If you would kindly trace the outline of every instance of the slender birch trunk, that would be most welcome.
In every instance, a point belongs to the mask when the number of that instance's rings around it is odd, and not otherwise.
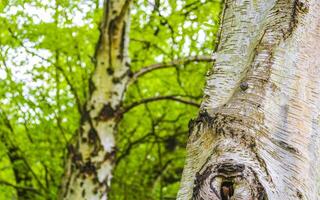
[[[190,122],[190,135],[187,149],[188,155],[178,196],[179,200],[195,199],[216,200],[297,200],[301,199],[314,200],[320,199],[320,167],[319,162],[320,124],[320,0],[226,0],[223,14],[216,62],[214,67],[208,75],[204,98],[198,118]]]
[[[116,124],[120,117],[119,110],[129,76],[131,75],[129,68],[128,47],[129,13],[130,0],[105,0],[104,15],[101,25],[101,32],[96,51],[96,68],[91,78],[89,87],[90,91],[90,97],[86,104],[82,115],[81,124],[76,139],[75,144],[68,147],[69,153],[65,174],[60,195],[60,199],[71,200],[106,200],[111,180],[115,154],[115,142],[114,137],[116,130]]]

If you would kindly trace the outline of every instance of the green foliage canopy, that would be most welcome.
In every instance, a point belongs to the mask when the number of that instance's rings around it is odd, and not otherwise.
[[[0,160],[0,199],[56,199],[64,168],[64,162],[67,150],[66,146],[78,127],[83,105],[88,96],[88,80],[94,68],[94,53],[99,34],[98,28],[102,15],[102,1],[56,0],[57,1],[22,0],[8,1],[2,0],[0,6]],[[168,63],[179,58],[183,61],[169,67],[147,73],[131,84],[126,93],[124,107],[133,107],[126,112],[118,127],[117,143],[118,149],[110,199],[175,199],[184,163],[185,149],[188,133],[188,121],[195,116],[198,110],[196,106],[172,100],[178,98],[195,105],[200,103],[206,71],[212,66],[212,62],[185,62],[189,57],[203,55],[210,56],[215,46],[214,43],[217,32],[221,2],[213,0],[136,0],[131,9],[130,52],[131,70],[135,72],[158,63]]]

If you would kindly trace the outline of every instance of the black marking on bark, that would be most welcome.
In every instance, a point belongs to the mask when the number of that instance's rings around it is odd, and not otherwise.
[[[217,165],[215,169],[218,173],[228,174],[235,173],[240,173],[244,171],[245,167],[245,165],[241,164],[224,163],[221,163]]]
[[[82,194],[81,194],[83,198],[85,197],[86,193],[85,189],[83,189],[82,192]]]
[[[116,155],[116,148],[112,148],[114,149],[110,152],[106,152],[105,156],[104,157],[104,161],[109,160],[110,161],[111,160],[113,162],[116,160],[114,159]]]
[[[214,122],[216,118],[215,117],[211,117],[206,110],[202,111],[201,111],[196,119],[191,119],[188,124],[189,131],[189,135],[190,135],[194,132],[198,132],[201,125],[202,126],[206,126],[211,127]],[[197,128],[196,130],[194,129]]]
[[[86,108],[86,106],[83,106],[85,107],[81,110],[83,110],[80,121],[81,123],[82,124],[83,124],[88,121],[90,120],[90,116],[89,112]],[[83,132],[83,131],[84,130],[80,131]]]
[[[98,177],[94,177],[92,180],[92,181],[94,185],[98,183],[99,183],[99,181]]]
[[[90,161],[88,161],[83,165],[81,166],[80,171],[81,173],[90,175],[95,174],[96,174],[96,168],[94,164],[89,160]]]
[[[99,34],[100,32],[98,40],[95,46],[95,48],[94,57],[91,59],[94,65],[98,64],[97,63],[97,56],[100,49],[102,45],[101,44],[103,40],[103,31],[105,24],[102,22],[101,26],[99,28]]]
[[[72,144],[68,144],[67,147],[68,152],[72,154],[73,154],[77,151],[75,151],[75,148]]]
[[[130,78],[132,78],[134,74],[131,69],[128,69],[127,72],[127,76]],[[126,64],[127,64],[127,63],[126,62]]]
[[[109,24],[108,33],[108,37],[109,49],[108,54],[109,52],[109,66],[112,67],[113,67],[112,64],[112,49],[111,51],[113,43],[113,42],[112,38],[116,28],[116,20],[117,22],[116,18],[112,20],[111,20]]]
[[[72,155],[72,160],[75,165],[75,166],[79,166],[79,163],[82,162],[83,158],[81,153],[79,152],[76,153]]]
[[[195,125],[195,120],[194,119],[190,119],[190,121],[188,123],[189,137],[192,133],[193,129]]]
[[[101,23],[99,27],[99,38],[97,43],[96,44],[95,49],[94,60],[94,64],[96,64],[97,56],[99,51],[103,49],[102,48],[104,45],[104,38],[106,26],[108,25],[109,18],[109,14],[111,6],[112,6],[110,2],[111,1],[104,1],[104,7],[105,11],[104,12],[105,20],[101,21]]]
[[[110,103],[106,104],[105,104],[101,110],[97,118],[97,120],[106,121],[114,117],[116,112],[116,110],[114,110],[110,104]]]
[[[112,80],[113,83],[116,84],[120,83],[121,79],[118,77],[113,77]]]
[[[81,141],[83,142],[81,143],[86,143],[87,142],[87,138],[86,137],[82,137]]]
[[[82,154],[76,150],[76,148],[71,144],[70,143],[67,147],[69,153],[71,157],[72,163],[73,163],[75,167],[79,167],[79,166],[83,159]]]
[[[113,95],[118,96],[119,95],[117,91],[112,92]]]
[[[107,70],[107,74],[109,75],[113,75],[114,73],[114,69],[112,67],[108,67]]]
[[[215,117],[211,117],[207,111],[202,111],[204,112],[200,112],[198,118],[195,120],[194,121],[195,124],[200,124],[198,123],[206,124],[208,125],[213,123],[214,122],[216,118]]]
[[[121,36],[120,49],[120,53],[119,57],[122,61],[124,57],[125,48],[126,36],[126,22],[123,22],[123,24]]]
[[[92,144],[96,144],[96,143],[99,138],[97,131],[92,127],[91,127],[88,134],[89,143]]]
[[[94,83],[93,82],[92,78],[90,78],[89,81],[89,93],[91,96],[96,89],[96,87]]]
[[[213,123],[216,118],[215,117],[211,117],[207,111],[203,111],[205,112],[200,112],[198,117],[196,121],[197,121],[210,124]]]

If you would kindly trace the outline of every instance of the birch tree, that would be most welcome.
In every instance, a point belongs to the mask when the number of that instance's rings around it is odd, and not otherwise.
[[[319,164],[320,102],[320,79],[319,75],[320,57],[319,45],[320,41],[320,5],[318,0],[259,0],[255,1],[243,0],[226,0],[222,16],[216,64],[208,74],[204,97],[198,117],[190,122],[190,135],[187,147],[188,155],[178,196],[179,200],[193,199],[197,200],[204,199],[235,199],[239,200],[260,199],[278,200],[283,199],[293,200],[302,199],[315,200],[320,198]]]
[[[104,15],[102,20],[100,29],[101,33],[97,46],[95,57],[96,67],[89,83],[90,97],[84,107],[79,130],[74,142],[76,144],[70,144],[68,148],[69,154],[60,199],[76,200],[85,199],[95,200],[96,199],[106,199],[112,176],[112,170],[114,162],[115,150],[114,133],[115,135],[117,121],[121,117],[117,111],[121,104],[126,85],[128,78],[131,74],[129,70],[128,48],[129,12],[130,0],[106,0],[104,8]]]
[[[99,36],[99,29],[103,11],[103,1],[60,1],[1,1],[0,6],[0,89],[0,109],[3,116],[0,122],[1,137],[0,146],[0,199],[57,199],[67,193],[68,187],[75,188],[72,181],[59,192],[68,149],[70,154],[68,166],[80,157],[79,148],[84,146],[79,143],[80,133],[76,131],[79,127],[80,117],[85,120],[88,115],[90,97],[88,84],[89,78],[99,62],[94,54]],[[121,98],[121,106],[114,110],[117,116],[118,129],[114,131],[116,147],[116,159],[112,158],[114,165],[112,175],[112,187],[108,191],[108,199],[160,199],[175,198],[178,189],[185,156],[185,145],[188,129],[186,125],[191,117],[195,116],[199,107],[204,83],[204,75],[214,59],[210,56],[213,38],[218,27],[218,15],[220,11],[220,1],[203,0],[201,1],[187,0],[162,1],[138,0],[131,4],[130,13],[130,69],[127,78],[127,88]],[[76,165],[83,165],[89,160],[87,156]],[[73,172],[67,167],[67,177],[71,177]],[[68,183],[69,178],[64,178],[64,184]]]

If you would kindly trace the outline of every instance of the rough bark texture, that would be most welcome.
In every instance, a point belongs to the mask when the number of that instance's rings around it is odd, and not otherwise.
[[[119,110],[128,79],[131,74],[129,70],[129,62],[127,49],[128,41],[129,19],[129,8],[130,0],[105,0],[104,16],[101,25],[101,32],[96,51],[96,67],[89,86],[90,92],[90,98],[87,102],[84,109],[79,130],[74,144],[68,146],[69,156],[66,168],[66,172],[62,186],[60,199],[73,200],[79,200],[83,199],[90,200],[106,200],[111,179],[115,153],[115,144],[114,137],[117,122],[121,116]]]
[[[214,200],[218,199],[247,200],[297,200],[301,199],[316,200],[320,199],[319,161],[320,105],[320,52],[319,48],[320,40],[320,4],[318,0],[226,0],[223,14],[216,62],[214,68],[208,75],[204,98],[198,118],[190,122],[190,136],[187,148],[188,155],[178,196],[178,200],[197,199]]]

